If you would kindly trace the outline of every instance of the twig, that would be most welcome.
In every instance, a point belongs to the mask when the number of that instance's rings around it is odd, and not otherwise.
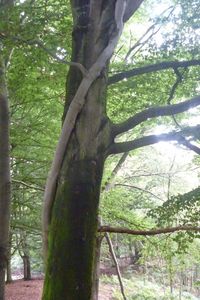
[[[21,185],[25,186],[31,189],[39,190],[44,192],[44,188],[43,188],[36,186],[31,185],[19,180],[12,179],[12,182],[17,183]]]

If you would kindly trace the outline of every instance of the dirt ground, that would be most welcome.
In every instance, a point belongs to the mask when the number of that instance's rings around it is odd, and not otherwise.
[[[35,279],[30,281],[16,280],[11,283],[6,285],[6,300],[41,300],[41,296],[42,290],[43,280],[41,279]],[[100,294],[99,299],[102,300],[111,300],[112,298],[112,286],[106,285],[102,285],[101,283],[100,288]]]

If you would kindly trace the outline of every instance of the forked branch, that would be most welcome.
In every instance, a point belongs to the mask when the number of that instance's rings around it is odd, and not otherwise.
[[[164,106],[159,106],[150,108],[136,114],[132,117],[131,117],[124,122],[117,124],[113,126],[113,135],[115,136],[122,133],[134,128],[135,127],[145,121],[156,117],[165,116],[169,116],[184,112],[199,105],[200,105],[200,95],[193,98],[177,104]]]
[[[197,153],[198,154],[200,154],[200,148],[189,143],[189,147],[188,147],[187,142],[188,142],[185,138],[184,136],[200,136],[200,125],[184,128],[182,130],[178,131],[173,131],[171,132],[158,135],[150,135],[139,138],[131,141],[118,143],[114,143],[110,148],[108,152],[108,154],[114,154],[121,153],[137,149],[146,146],[155,144],[161,141],[176,141],[180,144],[181,144],[191,149]]]
[[[146,74],[163,70],[171,69],[184,68],[190,67],[193,66],[199,66],[200,64],[200,60],[188,60],[186,61],[172,61],[162,62],[154,64],[149,65],[142,67],[135,68],[131,70],[121,72],[116,74],[109,78],[108,83],[110,85],[118,82],[124,80],[122,79],[126,79],[140,75]]]

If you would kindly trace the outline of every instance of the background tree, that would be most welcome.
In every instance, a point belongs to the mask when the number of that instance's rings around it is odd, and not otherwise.
[[[9,109],[8,96],[6,74],[6,60],[7,56],[5,52],[2,44],[0,39],[0,149],[1,153],[0,158],[0,299],[4,299],[5,268],[6,268],[9,240],[9,229],[10,211],[11,189],[10,191],[11,184],[10,175],[9,144]],[[8,16],[8,11],[13,1],[0,1],[0,9],[1,11],[0,16],[2,19],[2,11],[5,15],[5,21]]]

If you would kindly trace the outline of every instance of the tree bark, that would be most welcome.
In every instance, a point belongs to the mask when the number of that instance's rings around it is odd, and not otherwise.
[[[96,239],[95,257],[93,272],[93,283],[92,296],[92,300],[98,300],[99,290],[99,286],[100,268],[100,264],[101,250],[101,246],[104,235],[98,235]]]
[[[12,239],[12,235],[10,232],[9,239],[9,245],[7,255],[6,270],[6,283],[11,283],[12,281],[12,277],[11,262],[11,255],[12,257],[11,251]]]
[[[4,298],[5,276],[5,271],[7,259],[7,254],[9,239],[9,228],[10,206],[10,173],[9,150],[9,119],[8,96],[5,75],[5,67],[3,58],[1,55],[1,48],[0,51],[0,149],[1,153],[0,158],[0,299],[3,300]]]
[[[61,169],[59,173],[55,198],[51,213],[51,222],[49,230],[48,249],[48,255],[45,280],[42,300],[66,300],[88,300],[92,299],[94,269],[95,261],[96,238],[98,223],[98,211],[101,182],[107,146],[111,143],[111,126],[106,114],[106,94],[108,61],[106,61],[104,67],[99,74],[97,79],[91,85],[85,98],[85,103],[77,118],[75,126],[70,136]],[[74,20],[72,61],[83,64],[89,70],[98,59],[109,44],[116,29],[115,18],[115,7],[116,1],[107,1],[72,1],[72,8]],[[77,90],[81,82],[82,76],[80,72],[77,68],[71,67],[67,79],[67,88],[66,105],[64,115],[65,116]]]
[[[81,299],[85,300],[91,299],[92,283],[92,278],[94,262],[95,237],[97,229],[97,217],[100,187],[100,181],[102,173],[102,165],[95,162],[95,160],[72,161],[66,175],[64,173],[57,190],[56,200],[54,205],[50,230],[49,239],[49,253],[45,281],[43,299],[71,299]]]
[[[30,257],[27,255],[25,255],[21,258],[23,259],[24,273],[24,280],[31,280],[31,270]]]
[[[11,259],[12,258],[8,257],[6,267],[6,283],[11,283],[12,282],[12,278],[11,265]]]

